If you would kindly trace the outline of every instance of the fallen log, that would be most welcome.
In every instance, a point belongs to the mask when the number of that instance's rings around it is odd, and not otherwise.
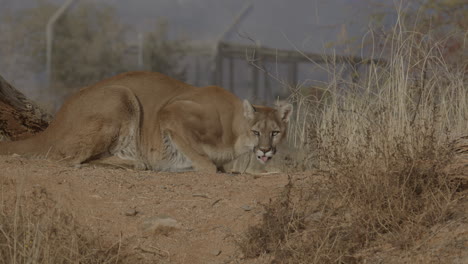
[[[45,129],[48,125],[51,119],[51,115],[39,107],[33,102],[26,98],[26,96],[16,89],[0,75],[0,140],[17,140],[26,138]]]

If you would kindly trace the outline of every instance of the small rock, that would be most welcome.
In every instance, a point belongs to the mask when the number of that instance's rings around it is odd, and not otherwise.
[[[216,250],[212,250],[210,253],[214,256],[219,256],[220,255],[222,251],[218,249]]]
[[[171,231],[182,228],[181,227],[181,226],[176,220],[164,215],[158,215],[160,216],[155,216],[145,219],[141,225],[142,232],[146,235],[152,235],[159,234],[168,235]]]
[[[134,216],[138,214],[138,211],[135,209],[131,209],[125,212],[126,217],[127,216]]]
[[[209,198],[208,195],[200,193],[195,193],[191,195],[194,197]]]
[[[241,208],[245,211],[251,211],[252,209],[253,208],[248,205],[243,205]]]

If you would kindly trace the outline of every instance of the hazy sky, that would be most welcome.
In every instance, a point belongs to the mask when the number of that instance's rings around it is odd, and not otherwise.
[[[122,22],[132,27],[132,35],[128,39],[137,41],[136,34],[142,32],[154,31],[158,21],[167,20],[171,37],[181,37],[189,41],[193,41],[211,46],[220,35],[233,21],[236,16],[247,3],[252,2],[254,6],[232,35],[224,41],[253,44],[243,36],[247,36],[256,42],[269,47],[284,49],[293,49],[297,48],[304,51],[322,53],[360,54],[359,47],[362,37],[368,31],[371,21],[370,16],[380,11],[380,7],[374,3],[384,2],[391,6],[391,1],[374,0],[204,0],[75,0],[77,4],[85,1],[97,3],[104,3],[114,7]],[[19,9],[33,7],[40,1],[48,1],[60,4],[66,0],[0,0],[0,8],[14,12]],[[13,73],[8,73],[4,71],[3,74],[19,87],[29,87],[30,91],[37,92],[36,86],[38,85],[37,76],[32,75],[21,80],[15,77]],[[354,48],[339,47],[335,50],[331,49],[324,49],[330,44],[349,39],[356,40],[350,46]],[[300,79],[314,79],[314,70],[300,70]]]
[[[241,0],[141,0],[132,1],[120,0],[102,0],[117,8],[124,21],[135,26],[140,30],[151,30],[156,20],[162,18],[167,19],[173,33],[190,39],[208,41],[215,39],[225,28],[231,24],[234,18],[247,2],[253,2],[253,8],[239,26],[237,31],[242,35],[246,35],[263,44],[271,47],[291,49],[291,42],[303,49],[320,52],[325,42],[335,41],[340,37],[355,37],[360,38],[368,29],[369,15],[377,10],[367,4],[371,1],[363,0],[255,0],[251,1]],[[235,33],[230,40],[238,42],[247,41]]]
[[[248,41],[238,35],[245,35],[264,45],[272,47],[289,49],[293,48],[290,42],[302,49],[317,52],[323,51],[323,46],[327,43],[336,41],[342,38],[354,37],[359,40],[365,32],[367,32],[371,14],[377,12],[376,7],[368,5],[373,0],[213,0],[76,0],[76,2],[87,1],[107,3],[116,9],[123,22],[132,26],[137,32],[154,30],[157,21],[163,19],[168,21],[172,36],[178,36],[193,40],[209,42],[217,38],[232,22],[234,18],[246,3],[253,2],[253,8],[239,26],[236,33],[231,36],[230,41],[243,42]],[[0,0],[1,6],[17,9],[34,5],[38,0]],[[62,3],[66,0],[50,0],[56,3]]]

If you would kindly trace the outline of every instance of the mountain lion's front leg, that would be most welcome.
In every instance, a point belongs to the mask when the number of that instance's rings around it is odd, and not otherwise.
[[[184,100],[186,101],[176,101],[165,107],[160,114],[160,118],[161,132],[168,135],[171,142],[181,154],[190,160],[193,168],[198,171],[213,173],[217,172],[216,166],[205,151],[204,148],[210,142],[206,142],[208,138],[213,138],[214,136],[210,135],[213,129],[207,122],[213,115],[206,115],[203,106],[193,102]],[[181,160],[178,155],[172,154],[168,159],[177,160]],[[172,166],[177,167],[177,165],[172,162]],[[214,141],[220,140],[216,138]]]
[[[178,149],[181,152],[191,161],[193,166],[195,170],[208,173],[216,173],[217,169],[214,163],[207,156],[196,149],[192,146],[197,146],[197,143],[192,136],[188,135],[182,135],[175,130],[170,131],[171,139],[173,143]]]

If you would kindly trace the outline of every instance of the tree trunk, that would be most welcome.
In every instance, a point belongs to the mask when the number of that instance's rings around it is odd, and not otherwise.
[[[6,139],[9,140],[14,140],[23,139],[43,130],[48,126],[51,116],[43,110],[38,107],[35,103],[29,100],[20,92],[13,87],[0,75],[0,140]]]

